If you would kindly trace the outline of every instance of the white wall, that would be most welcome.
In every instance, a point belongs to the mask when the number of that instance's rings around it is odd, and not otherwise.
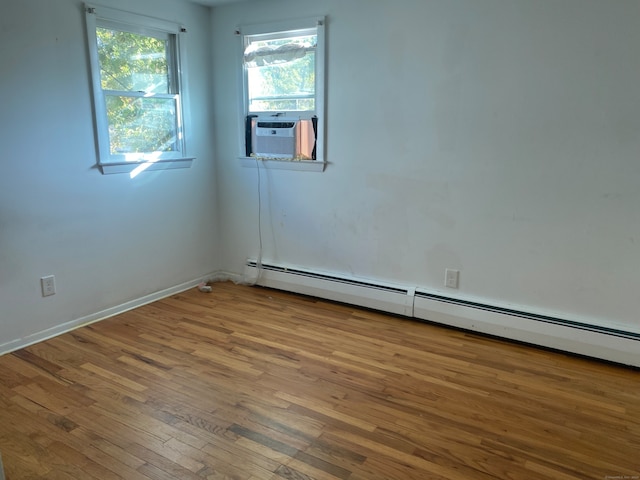
[[[409,0],[393,1],[349,0],[278,0],[232,4],[212,9],[216,154],[218,161],[223,268],[240,273],[246,258],[258,255],[257,202],[257,171],[239,166],[237,104],[239,96],[237,46],[233,30],[237,25],[323,14],[328,16],[327,156],[330,163],[324,173],[276,171],[262,172],[264,261],[412,285],[448,295],[639,332],[640,232],[640,55],[639,2],[633,0]],[[459,291],[443,288],[444,268],[461,270]]]
[[[311,15],[328,15],[328,109],[327,156],[330,164],[324,173],[276,171],[262,172],[264,260],[419,287],[455,296],[639,332],[637,285],[640,281],[640,58],[637,54],[640,3],[634,0],[398,0],[275,0],[232,4],[212,9],[211,22],[206,8],[170,0],[104,0],[109,6],[179,21],[188,27],[188,60],[192,123],[188,148],[198,158],[191,169],[144,173],[132,180],[126,175],[104,176],[97,172],[82,5],[78,0],[0,0],[0,352],[38,335],[221,270],[241,273],[246,258],[257,256],[257,171],[238,165],[238,91],[235,25]],[[461,269],[460,290],[445,290],[442,283],[445,267]],[[58,294],[41,298],[39,277],[56,274]]]
[[[218,248],[210,110],[211,58],[210,54],[208,8],[164,0],[108,0],[108,6],[182,22],[188,27],[188,60],[192,128],[187,132],[188,150],[198,158],[191,169],[142,173],[132,180],[125,174],[104,176],[94,166],[96,162],[87,53],[82,2],[74,0],[0,0],[0,352],[53,329],[156,292],[188,282],[218,269]],[[56,275],[57,295],[41,298],[39,278],[51,274]]]

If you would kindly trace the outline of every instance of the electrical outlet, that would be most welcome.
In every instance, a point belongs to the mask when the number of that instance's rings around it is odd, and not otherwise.
[[[56,293],[55,284],[55,275],[51,275],[40,278],[41,282],[42,296],[44,297],[53,295]]]
[[[446,269],[445,272],[445,287],[457,289],[459,285],[459,278],[460,270]]]

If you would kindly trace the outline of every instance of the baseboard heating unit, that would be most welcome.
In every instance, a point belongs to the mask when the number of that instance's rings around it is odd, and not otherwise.
[[[301,269],[262,264],[259,272],[255,261],[248,261],[245,270],[246,279],[258,278],[256,284],[264,286],[336,301],[406,316],[412,316],[414,290],[391,284],[377,283],[320,273]]]
[[[508,339],[632,366],[640,367],[640,333],[623,329],[600,326],[471,301],[453,298],[419,288],[381,282],[265,263],[258,268],[257,262],[249,260],[245,266],[244,278],[258,285],[364,307]]]

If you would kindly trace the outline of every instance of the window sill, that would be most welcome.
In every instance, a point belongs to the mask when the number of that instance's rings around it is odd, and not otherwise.
[[[161,160],[157,161],[125,162],[99,164],[98,166],[103,174],[109,174],[128,173],[132,178],[145,171],[152,171],[173,169],[186,168],[190,168],[193,162],[194,158],[178,158],[180,159]]]
[[[267,169],[274,169],[300,171],[323,172],[326,165],[326,162],[315,160],[298,160],[276,159],[259,159],[251,157],[240,157],[240,162],[243,167],[250,168],[257,168],[260,166]]]

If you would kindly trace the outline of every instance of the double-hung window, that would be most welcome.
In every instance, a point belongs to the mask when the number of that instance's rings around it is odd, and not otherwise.
[[[242,58],[243,90],[242,112],[244,125],[244,153],[246,157],[254,157],[264,160],[276,160],[313,162],[324,165],[324,126],[325,122],[324,101],[324,17],[315,17],[272,24],[244,26],[239,31],[242,42]]]
[[[104,173],[128,172],[136,174],[145,169],[188,167],[193,159],[186,155],[183,107],[184,100],[181,37],[185,31],[180,25],[171,22],[103,7],[86,5],[87,31],[90,55],[99,164]]]

